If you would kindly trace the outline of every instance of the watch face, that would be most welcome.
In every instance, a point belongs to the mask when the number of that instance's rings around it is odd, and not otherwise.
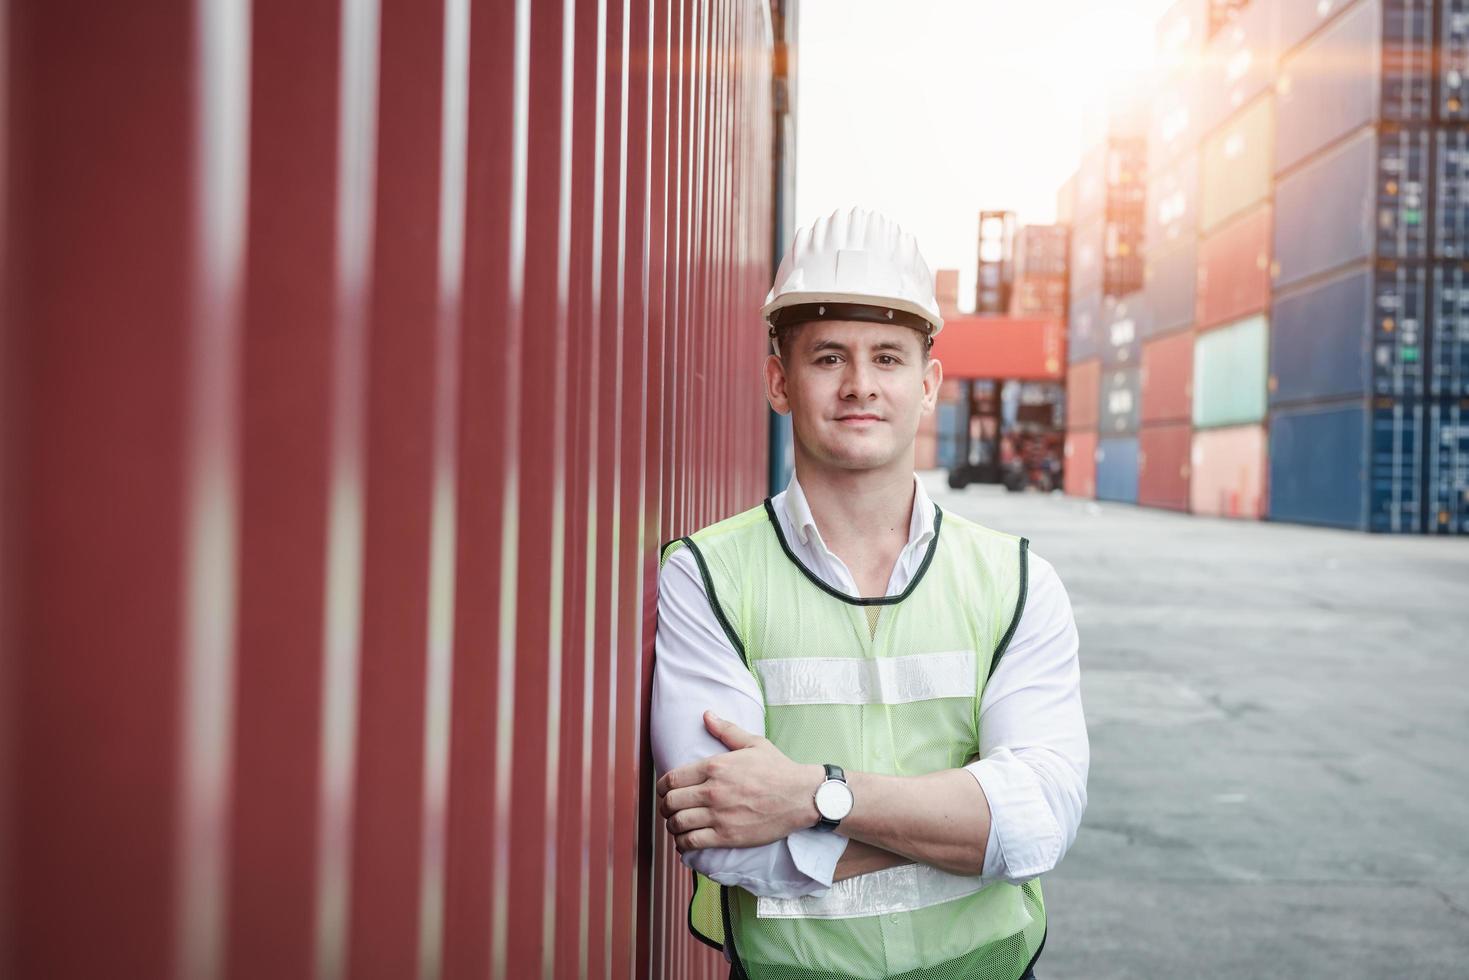
[[[838,821],[845,818],[851,811],[853,804],[853,796],[849,786],[844,782],[836,780],[828,780],[819,787],[815,796],[815,801],[819,814],[827,820]]]

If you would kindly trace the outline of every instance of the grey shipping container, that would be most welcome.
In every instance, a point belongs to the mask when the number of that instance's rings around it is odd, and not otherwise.
[[[1199,75],[1196,63],[1191,63],[1159,75],[1153,96],[1148,132],[1147,151],[1147,164],[1150,172],[1198,146],[1200,132],[1197,115],[1197,88]]]
[[[1448,534],[1469,534],[1469,399],[1442,399],[1429,402],[1429,434],[1427,442],[1427,498],[1426,529],[1429,533]]]
[[[1432,0],[1362,0],[1282,62],[1276,88],[1277,132],[1275,143],[1275,171],[1280,174],[1328,144],[1368,124],[1380,121],[1429,122],[1433,115],[1432,85],[1433,77]]]
[[[1238,10],[1233,18],[1210,39],[1205,49],[1197,91],[1200,132],[1209,133],[1273,86],[1278,55],[1278,25],[1275,5],[1281,0],[1253,0]]]
[[[1132,434],[1138,430],[1140,411],[1140,375],[1138,366],[1123,368],[1103,369],[1100,387],[1099,430],[1103,436]]]
[[[1198,236],[1197,198],[1198,194],[1198,154],[1191,152],[1179,158],[1165,168],[1152,172],[1148,183],[1147,220],[1144,242],[1147,251],[1173,246],[1185,240],[1191,241]]]
[[[1426,209],[1428,204],[1431,131],[1428,127],[1385,126],[1365,130],[1280,179],[1275,188],[1274,284],[1277,289],[1326,271],[1368,258],[1405,259],[1426,258],[1428,253]]]
[[[1096,457],[1096,499],[1136,504],[1138,495],[1138,440],[1136,436],[1125,438],[1104,438],[1099,441]]]
[[[1428,393],[1433,396],[1458,397],[1469,396],[1469,263],[1445,262],[1435,265],[1432,286],[1433,294],[1431,323],[1429,328],[1430,344],[1430,363]]]
[[[1189,240],[1173,248],[1149,252],[1146,262],[1145,288],[1151,315],[1145,325],[1143,339],[1189,326],[1194,323],[1197,279],[1197,245],[1195,240]]]
[[[1068,362],[1073,364],[1092,359],[1099,354],[1101,325],[1102,297],[1099,291],[1090,291],[1085,293],[1074,293],[1070,296],[1068,319]]]
[[[1423,392],[1424,349],[1430,312],[1429,270],[1424,263],[1383,263],[1357,266],[1326,281],[1318,281],[1274,298],[1270,345],[1270,399],[1271,405],[1373,395],[1420,397]]]
[[[1273,101],[1268,93],[1251,104],[1205,140],[1200,154],[1199,224],[1201,232],[1208,232],[1233,215],[1270,196],[1272,174]]]
[[[1145,332],[1149,313],[1145,293],[1135,292],[1122,297],[1106,297],[1103,302],[1101,338],[1101,353],[1103,365],[1109,367],[1136,366],[1139,362],[1141,339]]]
[[[1376,399],[1283,408],[1270,414],[1269,513],[1272,519],[1382,532],[1417,533],[1422,530],[1423,504],[1421,470],[1423,448],[1424,406],[1420,399]]]

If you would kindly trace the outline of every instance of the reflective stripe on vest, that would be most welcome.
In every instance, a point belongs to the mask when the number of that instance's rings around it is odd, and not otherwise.
[[[913,776],[963,765],[978,753],[978,711],[984,687],[1015,629],[1025,601],[1026,542],[936,510],[935,533],[920,569],[901,596],[866,599],[843,595],[799,564],[768,502],[666,547],[664,561],[680,546],[690,546],[717,619],[760,686],[765,707],[766,736],[792,759],[803,764],[832,762],[857,771]],[[820,896],[791,899],[758,898],[738,887],[724,888],[696,874],[689,927],[710,945],[726,944],[742,972],[753,980],[809,980],[832,977],[1020,977],[1045,938],[1045,913],[1038,881],[1019,887],[913,864],[845,879]]]

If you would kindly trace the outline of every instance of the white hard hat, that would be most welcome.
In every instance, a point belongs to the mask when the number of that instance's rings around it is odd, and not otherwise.
[[[899,324],[914,328],[934,338],[944,325],[935,296],[933,275],[920,254],[915,239],[883,214],[857,207],[836,211],[798,230],[777,271],[775,281],[760,312],[773,331],[780,327],[819,319],[852,320]]]

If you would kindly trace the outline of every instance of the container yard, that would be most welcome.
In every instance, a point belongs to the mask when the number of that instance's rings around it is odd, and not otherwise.
[[[1453,2],[1298,3],[1267,0],[1228,5],[1184,1],[1161,17],[1156,33],[1155,92],[1147,102],[1143,159],[1125,118],[1086,156],[1059,192],[1058,212],[1073,216],[1068,331],[1067,467],[1084,471],[1062,479],[1069,492],[1224,517],[1259,518],[1392,533],[1468,534],[1469,461],[1462,456],[1468,322],[1460,303],[1466,211],[1462,81],[1453,61],[1463,14]],[[1133,247],[1135,208],[1142,208],[1141,287],[1134,295],[1121,258]],[[1192,427],[1190,452],[1178,459],[1183,422]],[[1120,475],[1136,459],[1141,481]]]
[[[474,4],[465,0],[6,0],[0,27],[0,980],[880,980],[1133,980],[1146,977],[1463,977],[1469,957],[1468,797],[1469,385],[1469,0],[1033,0],[736,0]],[[765,767],[736,794],[710,788],[752,758]]]

